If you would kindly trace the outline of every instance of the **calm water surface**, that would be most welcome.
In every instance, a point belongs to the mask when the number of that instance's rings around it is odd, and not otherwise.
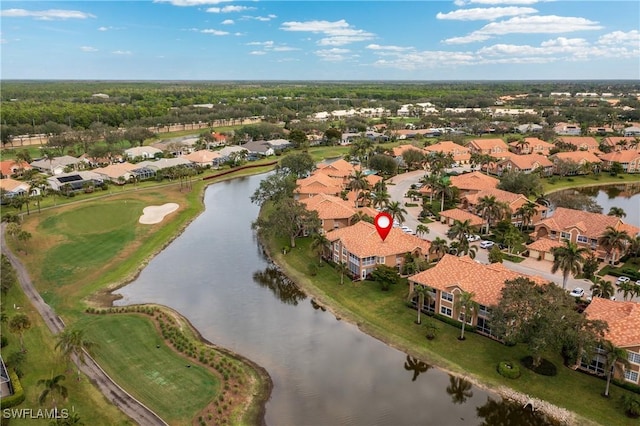
[[[169,246],[149,263],[137,280],[118,291],[124,297],[116,304],[157,303],[172,307],[186,316],[206,339],[246,356],[266,368],[273,380],[274,388],[266,409],[266,422],[270,425],[446,425],[517,424],[542,425],[548,422],[523,411],[519,406],[502,402],[500,398],[439,370],[415,361],[404,354],[361,332],[355,327],[318,308],[304,294],[274,269],[263,254],[249,225],[258,215],[258,207],[250,203],[249,198],[264,175],[237,179],[209,186],[205,194],[206,210]]]
[[[621,207],[625,212],[627,216],[623,218],[624,222],[635,226],[640,227],[640,182],[635,184],[623,185],[613,185],[585,188],[578,190],[582,193],[592,196],[595,200],[603,209],[603,213],[607,214],[611,207]]]

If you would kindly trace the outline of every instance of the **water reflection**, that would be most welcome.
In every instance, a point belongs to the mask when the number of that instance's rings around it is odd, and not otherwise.
[[[274,266],[267,266],[264,270],[254,272],[253,277],[254,281],[261,286],[270,289],[276,297],[285,304],[296,305],[307,297],[297,286],[297,285],[282,273]]]
[[[561,423],[550,418],[538,411],[534,412],[529,408],[523,408],[521,404],[505,400],[498,401],[488,396],[487,402],[483,406],[477,407],[477,417],[484,419],[480,426],[510,425],[527,426],[538,426],[543,424],[551,426],[559,426]]]
[[[447,394],[451,396],[453,404],[462,404],[466,402],[469,398],[473,397],[473,393],[471,390],[473,386],[469,381],[461,377],[449,375],[449,385],[446,389]]]
[[[415,381],[420,374],[425,373],[430,369],[434,367],[416,358],[407,355],[404,365],[404,369],[408,371],[413,371],[413,376],[411,381]]]

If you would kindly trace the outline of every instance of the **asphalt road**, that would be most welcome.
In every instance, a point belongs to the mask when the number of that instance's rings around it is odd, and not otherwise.
[[[85,352],[85,362],[81,363],[76,356],[71,357],[74,363],[106,397],[110,401],[139,425],[152,425],[169,426],[160,417],[117,385],[101,368],[89,354]],[[16,271],[19,282],[24,292],[43,319],[54,336],[64,330],[65,325],[62,320],[42,298],[35,288],[31,279],[23,264],[8,248],[5,243],[5,223],[1,223],[0,228],[0,243],[1,251],[8,259]]]

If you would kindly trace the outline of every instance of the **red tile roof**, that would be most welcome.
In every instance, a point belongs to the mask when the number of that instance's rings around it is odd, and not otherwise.
[[[570,209],[562,207],[557,207],[552,216],[542,220],[536,224],[536,228],[543,225],[557,232],[566,231],[573,227],[579,229],[581,234],[589,238],[596,239],[604,234],[608,225],[617,230],[627,230],[630,236],[633,236],[640,232],[640,228],[624,223],[620,218],[603,214],[579,210]]]
[[[450,293],[456,287],[464,291],[474,293],[476,301],[482,305],[489,306],[497,304],[501,296],[501,291],[506,280],[512,280],[519,277],[526,277],[541,285],[549,282],[540,276],[528,276],[508,269],[500,263],[496,263],[487,265],[479,263],[467,256],[461,257],[445,254],[443,258],[432,268],[409,277],[410,281]]]
[[[589,319],[606,321],[610,329],[605,334],[605,338],[609,340],[615,345],[622,348],[640,346],[640,303],[629,301],[612,301],[604,298],[594,297],[589,306],[585,309],[585,314]]]
[[[564,246],[563,242],[557,240],[553,240],[546,238],[541,238],[527,245],[527,248],[538,251],[543,252],[551,252],[554,248]]]
[[[598,150],[599,144],[597,140],[593,137],[585,136],[562,136],[557,139],[563,142],[575,146],[579,149],[585,147],[590,151],[594,150]]]
[[[451,185],[463,190],[479,190],[491,188],[495,188],[500,181],[496,178],[489,176],[475,170],[474,172],[462,174],[457,176],[450,176]]]
[[[567,161],[570,161],[578,163],[582,163],[586,162],[593,163],[601,163],[602,161],[591,151],[582,151],[578,150],[580,151],[560,152],[552,155],[550,158],[554,159],[555,158]]]
[[[443,217],[461,221],[470,220],[471,226],[482,226],[483,222],[482,218],[476,215],[464,210],[458,208],[454,208],[440,212],[440,216],[444,216]]]
[[[498,149],[504,151],[508,151],[508,145],[502,139],[496,138],[491,138],[487,139],[476,139],[470,140],[467,146],[475,149],[484,151],[487,150],[491,150]]]
[[[521,170],[529,169],[534,170],[539,167],[552,167],[553,163],[546,156],[538,154],[528,154],[524,155],[514,155],[499,163],[499,165],[503,165],[508,163],[512,163],[516,167]]]
[[[317,212],[320,219],[324,220],[329,219],[348,219],[355,215],[357,211],[362,211],[369,216],[374,217],[378,214],[376,210],[368,208],[360,208],[356,209],[353,204],[338,197],[325,194],[319,194],[309,198],[308,198],[299,201],[306,206],[307,210],[313,210]]]

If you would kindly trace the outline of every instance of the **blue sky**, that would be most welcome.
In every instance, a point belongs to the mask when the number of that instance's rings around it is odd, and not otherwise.
[[[640,1],[457,0],[453,1],[236,1],[212,0],[100,1],[17,1],[3,0],[0,7],[1,79],[237,80],[504,80],[543,79],[640,79]]]

